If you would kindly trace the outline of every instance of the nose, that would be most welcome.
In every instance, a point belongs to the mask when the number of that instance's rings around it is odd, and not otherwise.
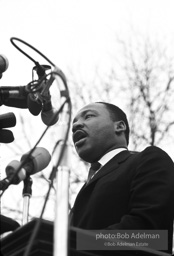
[[[77,132],[75,131],[84,127],[84,125],[82,121],[83,120],[78,119],[80,120],[75,121],[72,126],[72,132],[74,133]]]

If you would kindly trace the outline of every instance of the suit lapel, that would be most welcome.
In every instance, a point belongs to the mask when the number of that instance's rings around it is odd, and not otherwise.
[[[125,161],[131,156],[131,152],[127,150],[121,152],[112,158],[107,164],[102,167],[99,171],[91,180],[88,184],[85,183],[80,190],[78,194],[74,203],[74,206],[72,210],[72,215],[75,208],[76,208],[77,202],[78,202],[85,191],[87,192],[90,188],[92,184],[94,184],[97,180],[111,172],[116,171],[119,167],[119,165]]]
[[[102,167],[99,171],[91,180],[88,184],[85,183],[80,190],[78,194],[74,203],[74,208],[76,204],[80,199],[83,194],[83,192],[88,191],[89,188],[90,190],[91,185],[95,183],[97,180],[111,172],[116,171],[117,171],[118,168],[120,164],[128,159],[131,155],[130,151],[126,150],[121,152],[112,158],[107,164]]]
[[[85,183],[80,190],[78,194],[78,196],[89,186],[97,180],[111,172],[116,170],[122,162],[126,161],[126,159],[130,157],[131,154],[130,151],[126,150],[121,152],[115,156],[99,170],[99,172],[90,180],[88,184]]]
[[[86,186],[90,185],[91,184],[102,177],[113,171],[117,171],[116,170],[122,162],[126,161],[127,158],[130,157],[131,154],[130,153],[128,150],[126,150],[121,152],[115,156],[99,170],[100,171],[96,174],[95,175],[91,180]]]
[[[79,199],[80,201],[84,192],[89,193],[93,192],[89,189],[93,187],[92,184],[95,184],[96,181],[102,177],[103,177],[109,173],[113,172],[117,172],[119,170],[117,170],[120,166],[120,164],[125,162],[131,155],[132,154],[131,151],[126,150],[121,152],[112,158],[107,164],[102,167],[99,171],[91,180],[88,184],[85,183],[82,187],[78,194],[74,203],[74,206],[72,210],[72,215],[74,210],[74,209],[78,210],[78,202],[80,202]],[[82,201],[84,201],[83,198]]]

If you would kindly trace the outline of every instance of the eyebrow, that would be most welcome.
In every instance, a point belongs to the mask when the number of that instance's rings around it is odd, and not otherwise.
[[[74,118],[72,123],[76,122],[78,120],[78,116],[83,116],[81,117],[85,116],[85,114],[89,112],[94,112],[92,113],[98,114],[98,112],[96,110],[92,109],[89,109],[85,110],[79,113],[81,114],[78,115]]]

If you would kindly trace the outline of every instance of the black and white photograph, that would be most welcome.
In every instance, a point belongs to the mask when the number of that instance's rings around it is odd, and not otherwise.
[[[169,256],[174,255],[174,0],[15,0],[0,0],[0,19],[1,29],[0,52],[0,245],[0,253],[4,256]]]

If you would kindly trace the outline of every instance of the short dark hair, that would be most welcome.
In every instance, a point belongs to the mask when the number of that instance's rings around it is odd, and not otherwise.
[[[120,109],[120,108],[113,104],[105,102],[97,102],[95,103],[100,103],[105,105],[113,121],[118,121],[118,119],[124,121],[126,126],[125,135],[126,140],[127,142],[127,146],[129,143],[129,133],[130,131],[128,122],[127,117],[123,110]]]

